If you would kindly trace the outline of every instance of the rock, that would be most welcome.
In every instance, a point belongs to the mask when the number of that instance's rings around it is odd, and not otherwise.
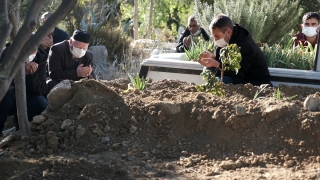
[[[320,97],[313,95],[309,95],[304,102],[304,108],[305,108],[311,111],[318,111],[319,109],[320,101]]]
[[[71,84],[70,80],[63,80],[52,89],[47,96],[49,106],[52,110],[56,110],[60,108],[70,100],[71,98],[72,93],[71,92]]]
[[[129,129],[130,133],[134,134],[137,130],[137,127],[133,125],[131,125],[130,130]]]
[[[289,160],[285,162],[284,161],[284,166],[285,166],[289,168],[294,166],[295,165],[295,161],[293,160]]]
[[[57,136],[56,132],[50,131],[48,131],[46,135],[47,136],[47,140],[54,137],[58,137]]]
[[[16,157],[19,159],[24,159],[25,157],[25,155],[21,152],[20,151],[16,153],[15,156]]]
[[[48,147],[52,149],[56,149],[59,143],[59,138],[57,137],[53,137],[49,139],[48,142]]]
[[[102,136],[106,134],[101,130],[99,129],[94,129],[91,131],[95,134],[99,134],[97,135]]]
[[[121,143],[116,143],[114,144],[113,144],[112,148],[114,149],[118,149],[120,147]]]
[[[10,135],[1,140],[0,144],[0,148],[6,147],[8,145],[16,139],[16,136],[12,134],[10,134]]]
[[[82,126],[78,126],[78,128],[76,130],[76,138],[79,139],[86,133],[86,129],[81,127]]]
[[[110,130],[110,126],[108,125],[106,125],[103,131],[103,132],[108,133]]]
[[[232,170],[236,168],[236,163],[232,161],[223,161],[219,166],[224,169],[227,170]]]
[[[9,158],[10,157],[10,153],[7,151],[1,151],[0,154],[0,159],[1,157],[5,158]]]
[[[64,130],[68,129],[68,128],[72,123],[73,122],[69,119],[67,119],[63,121],[60,127],[60,128]]]
[[[174,170],[174,165],[173,167],[172,163],[168,163],[165,165],[166,169],[170,170]]]
[[[109,136],[105,136],[101,138],[101,143],[105,144],[109,142],[110,140]]]
[[[32,123],[36,124],[40,124],[44,122],[46,119],[43,115],[40,115],[33,117]]]
[[[236,106],[236,115],[239,116],[245,116],[246,114],[246,107],[240,106]]]
[[[183,156],[184,155],[188,155],[189,153],[186,151],[182,151]]]
[[[108,72],[108,68],[104,68],[108,66],[107,60],[107,56],[108,54],[107,50],[105,46],[100,45],[98,46],[91,46],[90,45],[89,50],[93,52],[94,56],[93,57],[93,69],[95,74],[98,79],[106,79],[109,73]]]

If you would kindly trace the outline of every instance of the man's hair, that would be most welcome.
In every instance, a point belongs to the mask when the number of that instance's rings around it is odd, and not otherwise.
[[[303,24],[306,20],[313,18],[317,20],[319,24],[320,20],[320,17],[318,13],[314,12],[309,12],[305,13],[302,19]]]
[[[41,19],[47,18],[46,19],[50,17],[52,14],[53,13],[47,12],[46,12],[42,14]]]
[[[188,19],[188,24],[190,21],[194,21],[198,23],[196,24],[199,25],[198,22],[196,15],[191,15]]]
[[[226,28],[230,28],[232,30],[234,25],[233,21],[227,16],[224,14],[220,14],[216,16],[215,16],[211,22],[209,26],[210,31],[212,31],[212,30],[217,28],[221,30],[223,32],[225,32]]]

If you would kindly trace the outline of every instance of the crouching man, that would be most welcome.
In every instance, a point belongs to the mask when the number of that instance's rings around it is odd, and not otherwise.
[[[47,55],[43,49],[39,48],[29,55],[28,59],[25,63],[25,69],[26,77],[25,75],[26,91],[27,111],[29,123],[33,118],[33,117],[37,115],[41,114],[41,112],[45,110],[48,104],[47,99],[43,96],[47,91],[46,77]],[[19,130],[18,120],[17,116],[16,99],[19,99],[15,95],[15,86],[13,81],[8,90],[3,98],[0,103],[0,133],[1,135],[4,128],[4,125],[8,116],[14,116],[14,122],[16,129],[16,131]],[[6,52],[9,44],[7,44],[1,55],[0,64]]]
[[[84,78],[95,78],[92,67],[93,52],[87,50],[89,45],[90,34],[85,31],[79,30],[75,30],[71,38],[68,40],[63,41],[52,46],[48,56],[49,62],[49,78],[51,78],[47,81],[48,87],[48,94],[52,88],[56,85],[63,80],[72,80],[77,81]]]

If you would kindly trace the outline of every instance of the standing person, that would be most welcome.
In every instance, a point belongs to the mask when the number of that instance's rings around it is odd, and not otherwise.
[[[60,29],[57,27],[55,27],[48,35],[44,40],[41,45],[41,46],[45,51],[48,55],[51,46],[54,44],[64,41],[69,39],[69,35],[64,31]],[[52,14],[53,13],[48,12],[44,12],[46,13],[42,14],[40,21],[41,24],[44,24]]]
[[[293,36],[295,37],[294,43],[295,45],[299,45],[300,43],[304,46],[308,46],[308,41],[314,47],[318,42],[318,36],[317,29],[319,25],[320,17],[318,13],[314,12],[309,12],[305,13],[302,19],[302,24],[300,24],[300,25],[302,29],[302,33],[299,33]]]
[[[181,52],[185,52],[185,49],[189,49],[191,42],[192,37],[197,37],[202,36],[202,38],[206,41],[208,41],[210,38],[206,31],[202,28],[200,26],[194,14],[188,18],[188,26],[186,30],[182,32],[178,42],[178,46],[176,48],[176,52],[180,53]]]
[[[90,34],[85,31],[79,30],[75,30],[72,37],[68,40],[58,43],[52,46],[48,57],[49,61],[49,76],[50,80],[47,81],[48,87],[48,92],[56,85],[61,81],[67,79],[77,81],[84,78],[95,78],[92,67],[92,63],[93,53],[87,50],[89,45]]]
[[[258,86],[262,84],[268,84],[272,85],[270,81],[270,76],[266,59],[264,55],[261,50],[254,41],[248,31],[243,27],[237,24],[234,24],[232,20],[227,16],[223,14],[220,14],[213,19],[209,27],[212,35],[214,39],[214,43],[217,47],[216,46],[215,54],[208,52],[203,52],[203,56],[199,61],[200,64],[204,66],[210,70],[215,71],[220,67],[221,69],[220,49],[228,44],[237,44],[238,47],[240,47],[240,52],[242,57],[241,66],[237,74],[233,71],[225,71],[224,76],[224,83],[241,84],[251,83]],[[221,74],[218,72],[218,76]]]
[[[26,77],[25,75],[26,91],[27,111],[29,123],[33,118],[33,117],[40,114],[47,107],[48,103],[43,95],[47,92],[46,75],[47,58],[47,54],[40,48],[39,48],[29,55],[28,59],[25,63],[25,69]],[[0,103],[0,135],[1,135],[6,121],[8,116],[14,115],[14,122],[16,129],[16,131],[19,130],[18,120],[17,116],[16,99],[19,99],[15,95],[15,86],[13,81],[8,90],[3,98]],[[8,48],[9,44],[7,44],[1,55],[0,64]]]

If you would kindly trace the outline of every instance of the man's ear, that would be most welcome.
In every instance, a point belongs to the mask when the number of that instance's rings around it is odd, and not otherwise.
[[[72,43],[72,38],[70,38],[69,40],[69,44],[71,47]]]
[[[304,27],[303,24],[300,24],[300,27],[303,28]]]

